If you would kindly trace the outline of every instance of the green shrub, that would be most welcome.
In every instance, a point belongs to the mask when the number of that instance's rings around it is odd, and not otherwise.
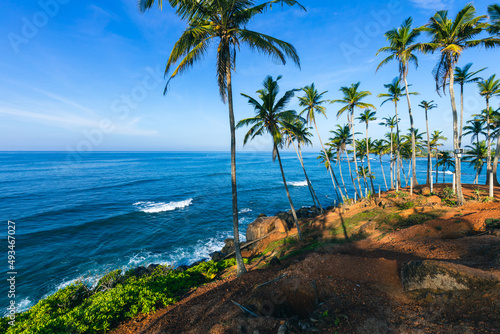
[[[16,315],[16,325],[8,328],[8,318],[2,318],[0,322],[0,329],[7,334],[21,333],[25,334],[38,333],[42,334],[65,333],[105,333],[122,321],[129,319],[140,313],[148,313],[153,312],[159,307],[167,306],[176,302],[180,292],[207,282],[211,280],[221,271],[235,264],[235,259],[218,262],[208,261],[200,264],[183,272],[176,270],[167,270],[162,266],[157,267],[153,273],[141,277],[122,275],[120,270],[116,270],[103,277],[93,292],[81,282],[73,284],[40,301],[28,311]]]

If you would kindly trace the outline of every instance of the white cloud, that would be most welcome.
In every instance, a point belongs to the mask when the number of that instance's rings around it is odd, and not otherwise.
[[[428,10],[444,10],[449,9],[449,7],[453,4],[454,0],[409,0],[416,6],[423,9]]]

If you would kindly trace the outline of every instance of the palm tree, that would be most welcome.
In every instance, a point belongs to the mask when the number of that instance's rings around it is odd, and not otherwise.
[[[292,122],[292,127],[286,127],[284,130],[288,137],[287,143],[292,145],[298,157],[300,163],[303,169],[307,184],[313,200],[314,205],[320,209],[321,213],[323,213],[323,209],[319,200],[317,197],[313,187],[308,177],[303,161],[301,146],[312,145],[312,141],[308,138],[313,136],[309,131],[310,128],[307,127],[305,121],[299,117]],[[295,142],[297,142],[297,146],[295,146]]]
[[[430,143],[430,149],[435,151],[436,160],[436,164],[437,166],[437,162],[439,153],[439,147],[441,147],[445,144],[439,142],[442,141],[446,141],[447,139],[446,137],[442,136],[442,131],[435,130],[432,135]],[[436,170],[436,184],[438,181],[438,170]]]
[[[483,169],[487,154],[486,143],[484,140],[476,142],[472,146],[467,144],[466,148],[469,149],[465,151],[465,156],[463,160],[469,162],[470,166],[473,166],[476,171],[476,175],[473,184],[478,184],[478,179]]]
[[[427,173],[427,177],[426,184],[430,184],[431,183],[432,173],[432,164],[431,160],[432,160],[430,145],[430,136],[428,122],[428,111],[437,107],[438,106],[432,102],[434,102],[433,100],[428,102],[428,101],[423,100],[419,105],[420,107],[424,108],[425,112],[426,125],[427,135],[427,144],[428,156]]]
[[[388,93],[382,93],[378,95],[379,98],[383,97],[387,99],[382,102],[381,106],[385,103],[389,101],[394,102],[395,106],[395,114],[394,118],[396,127],[396,136],[397,138],[396,143],[400,143],[399,136],[400,133],[399,128],[399,122],[400,120],[398,114],[398,102],[400,101],[400,97],[406,96],[406,87],[402,87],[400,84],[402,79],[396,76],[390,84],[384,84],[384,87],[388,89]],[[397,175],[396,190],[398,190],[401,185],[401,177],[400,173],[401,167],[401,157],[399,151],[399,146],[396,147],[397,159],[397,165],[396,167],[397,171]],[[410,92],[409,95],[419,95],[419,93],[414,92]],[[394,188],[391,184],[392,190]],[[392,132],[392,126],[391,128],[391,134]]]
[[[485,97],[486,103],[486,110],[490,112],[486,112],[486,122],[487,134],[486,138],[487,144],[487,173],[486,184],[489,184],[490,177],[492,177],[492,170],[491,147],[491,135],[490,131],[491,127],[490,117],[492,110],[489,103],[491,98],[496,96],[500,96],[500,79],[496,79],[496,75],[492,75],[492,76],[485,80],[483,79],[480,81],[478,83],[479,92],[481,96]],[[492,194],[489,195],[492,196]]]
[[[228,104],[231,139],[231,168],[232,208],[235,255],[237,263],[237,275],[240,276],[246,272],[241,255],[239,244],[237,195],[236,170],[236,150],[235,127],[232,90],[232,72],[235,68],[237,50],[243,45],[247,45],[252,49],[264,53],[285,64],[287,57],[300,67],[299,57],[294,47],[290,44],[270,36],[246,29],[246,25],[258,14],[262,13],[274,3],[286,4],[290,6],[297,5],[303,8],[296,0],[272,0],[256,5],[254,0],[229,0],[207,1],[179,0],[169,0],[170,4],[181,18],[188,21],[188,26],[174,46],[169,57],[165,71],[166,76],[172,67],[179,62],[170,77],[165,88],[165,93],[172,78],[184,72],[198,62],[211,50],[210,46],[212,42],[218,41],[216,66],[217,70],[217,83],[219,87],[219,92],[223,102]],[[152,7],[156,0],[138,0],[139,11],[144,12]],[[162,9],[162,0],[158,0],[158,6]]]
[[[500,183],[498,182],[497,175],[497,169],[498,163],[500,156],[500,108],[498,109],[492,113],[492,123],[491,125],[494,130],[491,136],[497,139],[497,144],[495,152],[495,156],[493,160],[492,172],[493,176],[493,182],[495,186],[500,186]]]
[[[481,45],[487,47],[494,47],[500,44],[500,40],[491,37],[483,39],[474,40],[487,26],[483,21],[487,16],[476,16],[476,10],[472,4],[467,4],[463,9],[459,11],[454,20],[448,18],[448,10],[438,11],[430,20],[424,29],[431,35],[432,39],[430,43],[425,43],[422,48],[425,51],[440,52],[440,58],[436,67],[433,72],[436,84],[436,91],[442,90],[446,92],[445,88],[448,82],[449,91],[453,116],[454,150],[459,150],[459,138],[458,119],[454,88],[454,71],[457,63],[464,50]],[[457,202],[459,206],[463,206],[464,200],[461,183],[461,167],[458,153],[455,157],[457,192]]]
[[[394,117],[385,117],[383,118],[384,122],[380,122],[379,125],[382,125],[390,128],[390,173],[391,177],[390,179],[391,185],[391,189],[394,189],[393,166],[394,162],[393,161],[393,151],[394,153],[393,144],[394,140],[393,135],[393,131],[394,127],[398,127],[398,121],[397,116],[392,116]],[[378,97],[381,97],[382,94],[379,94]],[[396,102],[396,111],[397,109],[397,100]],[[397,136],[398,138],[399,136],[399,130]],[[399,157],[399,155],[397,152],[397,156]],[[398,141],[396,140],[396,142],[400,142]],[[396,113],[397,115],[397,110]]]
[[[393,60],[397,61],[399,65],[399,78],[404,80],[411,129],[414,130],[414,124],[411,107],[411,103],[408,88],[407,78],[409,66],[411,62],[418,68],[418,60],[414,53],[418,49],[421,47],[419,43],[415,43],[421,32],[421,28],[412,28],[413,19],[410,17],[403,22],[403,23],[400,27],[386,32],[384,35],[388,40],[390,45],[388,47],[384,47],[378,50],[377,55],[381,52],[386,52],[391,54],[378,65],[377,70],[382,66]],[[412,163],[413,167],[412,172],[413,183],[415,186],[419,184],[416,177],[416,165],[415,142],[415,138],[412,136]]]
[[[332,147],[327,148],[329,149],[323,150],[319,153],[321,154],[316,158],[320,160],[320,164],[323,163],[324,163],[325,167],[330,175],[331,178],[332,176],[332,172],[333,170],[331,165],[331,161],[334,160],[334,154],[332,150]]]
[[[493,4],[488,7],[488,13],[490,17],[491,24],[488,28],[488,32],[493,35],[495,34],[500,35],[500,5],[498,4]]]
[[[443,183],[445,183],[445,171],[455,167],[455,162],[450,153],[450,152],[445,151],[441,151],[438,155],[439,156],[438,161],[436,165],[436,168],[442,166],[443,176]],[[436,171],[438,170],[437,168]]]
[[[339,168],[341,168],[340,161],[340,157],[342,153],[345,153],[348,164],[349,173],[351,178],[351,180],[355,190],[356,191],[355,183],[347,150],[347,146],[352,144],[352,136],[348,123],[343,126],[337,125],[337,130],[329,131],[335,136],[329,139],[333,145],[331,146],[336,148],[337,156],[337,160],[339,163]],[[345,183],[343,179],[342,173],[340,170],[341,174],[342,180],[347,197],[348,195],[347,191],[345,187]]]
[[[410,127],[408,134],[401,136],[403,141],[402,144],[402,155],[406,157],[409,162],[410,168],[409,166],[408,180],[410,180],[410,173],[412,170],[413,163],[412,160],[413,153],[417,154],[421,154],[423,150],[423,137],[424,133],[420,133],[418,129],[411,129]],[[412,141],[415,141],[415,149],[412,148]]]
[[[378,118],[375,116],[376,112],[369,109],[365,109],[360,115],[357,119],[361,122],[359,123],[365,123],[366,127],[366,153],[368,166],[368,170],[370,175],[372,174],[371,169],[370,158],[369,156],[370,152],[368,144],[368,126],[370,121],[374,121]],[[375,193],[375,190],[372,179],[370,179],[371,185],[372,193]]]
[[[348,111],[347,116],[350,131],[353,132],[354,109],[357,107],[364,109],[370,108],[377,109],[371,104],[365,103],[360,101],[371,94],[369,91],[357,91],[360,85],[360,81],[348,87],[341,87],[340,90],[344,95],[343,99],[339,99],[331,101],[331,103],[341,103],[346,105],[337,112],[337,118],[341,115],[346,111]],[[353,154],[355,166],[355,169],[358,170],[356,158],[356,141],[353,134]],[[358,178],[358,184],[360,193],[362,194],[361,184]],[[356,188],[355,184],[354,186],[355,190]]]
[[[273,161],[277,156],[283,181],[295,224],[298,232],[299,238],[303,240],[295,209],[289,192],[284,173],[279,152],[279,148],[284,147],[284,128],[289,128],[293,127],[292,123],[297,117],[296,112],[292,110],[286,110],[287,105],[294,95],[294,90],[287,91],[281,98],[277,99],[279,92],[278,81],[282,78],[279,75],[275,81],[271,76],[267,76],[263,83],[263,88],[256,92],[261,102],[250,96],[242,93],[241,95],[248,98],[248,102],[254,109],[256,114],[254,117],[244,119],[238,122],[236,129],[245,126],[252,126],[246,134],[244,138],[244,144],[258,136],[262,135],[266,132],[272,136],[273,140]]]
[[[301,89],[306,95],[299,97],[299,106],[304,107],[304,108],[300,113],[301,117],[305,112],[306,116],[307,123],[313,123],[317,133],[324,154],[326,155],[326,151],[320,135],[318,130],[315,118],[315,113],[319,113],[324,115],[326,118],[326,110],[324,106],[321,105],[328,101],[322,99],[323,95],[327,93],[326,91],[319,93],[315,87],[314,82],[310,86],[306,86]],[[332,178],[332,182],[338,197],[337,187],[340,194],[343,199],[344,197],[342,191],[338,182],[335,174],[329,165],[330,170],[330,174]]]
[[[484,130],[484,123],[481,119],[477,118],[475,118],[466,122],[471,125],[468,125],[463,128],[465,131],[464,135],[467,136],[467,135],[471,135],[471,143],[475,140],[476,140],[476,144],[479,145],[479,135],[483,135],[486,137],[487,133]]]
[[[375,140],[373,144],[374,152],[374,153],[378,155],[380,160],[381,168],[386,189],[386,191],[389,191],[388,187],[382,161],[382,156],[387,153],[388,149],[388,146],[386,141],[382,139],[378,140]]]
[[[464,85],[467,83],[473,83],[477,82],[482,78],[474,76],[476,75],[485,69],[485,68],[479,70],[471,73],[468,73],[473,63],[469,63],[462,68],[458,67],[455,68],[454,77],[455,83],[460,85],[461,91],[460,99],[461,103],[460,120],[459,146],[461,148],[462,139],[463,121],[464,103],[463,99],[464,93]]]

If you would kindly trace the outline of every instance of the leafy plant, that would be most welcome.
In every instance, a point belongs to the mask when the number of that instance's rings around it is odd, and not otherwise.
[[[218,262],[209,261],[202,263],[183,272],[159,265],[152,274],[138,277],[133,274],[133,270],[122,274],[120,270],[116,270],[104,276],[94,290],[90,290],[86,285],[80,282],[71,285],[40,301],[28,311],[16,315],[16,326],[9,327],[7,318],[0,318],[0,332],[9,334],[20,333],[24,334],[33,333],[47,334],[58,333],[103,333],[109,331],[120,322],[133,317],[139,313],[147,314],[154,311],[159,307],[167,306],[176,302],[181,292],[212,280],[219,272],[235,264],[235,259]]]
[[[446,187],[443,190],[442,194],[445,200],[446,199],[451,199],[455,197],[456,197],[456,195],[452,188]]]

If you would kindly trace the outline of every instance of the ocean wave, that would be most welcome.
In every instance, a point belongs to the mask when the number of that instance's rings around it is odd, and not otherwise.
[[[253,210],[249,208],[246,208],[242,209],[240,212],[239,210],[239,214],[243,214],[245,213],[252,212]]]
[[[307,186],[307,182],[306,180],[304,181],[294,181],[288,182],[289,185],[297,187]]]
[[[139,202],[132,204],[135,206],[141,211],[147,213],[156,213],[168,211],[172,211],[176,209],[183,208],[191,205],[193,200],[191,197],[190,199],[182,201],[165,203],[166,202]]]
[[[16,313],[21,313],[30,309],[33,305],[34,304],[33,301],[28,298],[24,298],[17,302],[16,305]],[[4,308],[3,309],[3,317],[9,316],[10,312],[6,307]]]

